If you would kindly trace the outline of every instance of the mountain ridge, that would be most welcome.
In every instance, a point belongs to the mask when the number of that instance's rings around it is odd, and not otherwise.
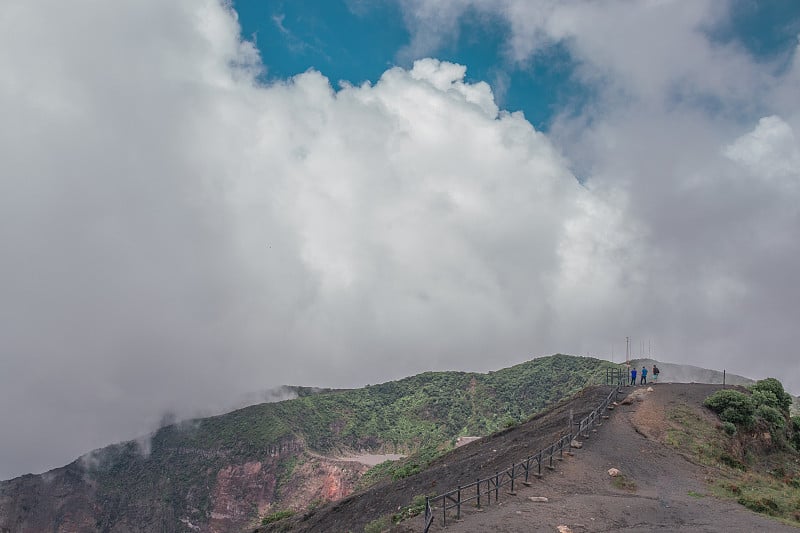
[[[347,496],[370,467],[332,457],[359,450],[407,454],[423,451],[433,458],[440,449],[452,448],[456,437],[463,435],[486,435],[513,424],[589,384],[603,382],[606,369],[616,365],[597,359],[555,354],[485,374],[466,372],[429,372],[359,389],[330,390],[298,396],[294,399],[248,406],[225,414],[168,425],[157,430],[147,442],[142,439],[115,444],[86,454],[68,465],[39,475],[27,475],[0,483],[0,526],[15,531],[106,531],[118,533],[159,530],[170,532],[197,531],[227,531],[244,528],[278,507],[300,508]],[[406,475],[420,465],[398,465],[393,475]]]
[[[462,436],[488,436],[523,423],[545,408],[555,406],[590,385],[604,383],[607,370],[624,366],[594,358],[555,354],[491,372],[430,372],[356,389],[324,389],[312,387],[290,387],[298,398],[247,406],[228,413],[164,426],[147,438],[127,441],[93,451],[67,465],[39,475],[28,475],[0,482],[0,531],[103,531],[122,533],[158,530],[168,532],[227,531],[251,528],[275,512],[307,510],[341,499],[382,479],[403,479],[425,469]],[[346,457],[360,452],[409,455],[408,459],[387,462],[373,467]],[[657,363],[675,376],[669,364]]]

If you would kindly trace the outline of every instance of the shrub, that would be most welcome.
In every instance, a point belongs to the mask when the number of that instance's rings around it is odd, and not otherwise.
[[[770,428],[779,429],[783,429],[785,426],[785,419],[783,413],[775,407],[761,404],[756,410],[756,415],[760,418],[767,422]]]
[[[284,510],[282,511],[277,511],[263,517],[261,521],[262,525],[267,525],[284,519],[290,517],[294,515],[294,511],[290,510]]]
[[[753,511],[773,515],[777,515],[780,508],[778,503],[773,499],[767,496],[747,495],[743,495],[738,498],[738,502]]]
[[[726,452],[722,452],[719,456],[720,462],[732,468],[738,469],[744,471],[748,470],[747,469],[746,465],[733,456]]]
[[[780,381],[774,378],[767,378],[762,380],[757,381],[754,385],[750,386],[750,390],[755,394],[758,392],[771,393],[774,395],[774,400],[769,399],[774,404],[767,404],[782,411],[788,413],[793,401],[791,395],[785,392],[783,386]],[[758,402],[758,404],[763,402]]]
[[[796,450],[800,452],[800,416],[795,416],[791,418],[792,424],[793,433],[792,438],[792,443]]]
[[[757,406],[768,406],[776,409],[780,409],[780,403],[776,395],[772,391],[764,390],[756,390],[758,389],[752,391],[751,397],[751,401]]]
[[[633,492],[637,490],[637,484],[631,479],[627,478],[623,475],[619,475],[611,479],[614,487],[621,490],[625,490]]]
[[[708,407],[718,414],[723,421],[732,423],[737,425],[748,426],[752,425],[755,408],[753,403],[748,395],[738,391],[726,389],[718,391],[706,398],[704,405]]]
[[[392,522],[397,523],[419,515],[426,511],[426,496],[422,495],[419,495],[415,497],[410,505],[403,508],[392,516]]]
[[[366,533],[380,533],[391,528],[392,524],[391,517],[387,516],[383,516],[371,522],[365,526],[364,531]]]
[[[733,436],[736,432],[736,426],[732,422],[724,421],[722,427],[726,434],[730,435],[728,436]]]
[[[414,462],[408,462],[396,470],[394,472],[392,476],[395,481],[411,476],[420,472],[421,468],[419,464]]]
[[[509,416],[504,419],[501,425],[502,428],[505,429],[511,428],[516,426],[517,425],[517,421],[513,418]]]

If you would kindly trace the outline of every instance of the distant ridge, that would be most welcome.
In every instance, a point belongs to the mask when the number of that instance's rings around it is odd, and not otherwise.
[[[682,383],[692,383],[723,384],[723,372],[719,371],[686,364],[680,364],[664,362],[649,358],[631,359],[630,365],[640,370],[642,366],[647,367],[648,371],[651,371],[654,364],[657,365],[660,371],[659,382]],[[746,386],[755,383],[755,380],[738,375],[726,372],[724,377],[727,384],[734,385],[741,385]],[[648,378],[652,380],[652,374],[648,374]]]

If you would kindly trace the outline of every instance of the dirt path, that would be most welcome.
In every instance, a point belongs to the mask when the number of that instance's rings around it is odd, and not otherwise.
[[[503,494],[498,505],[494,503],[480,512],[473,509],[465,510],[463,520],[448,524],[446,530],[452,533],[484,531],[503,532],[556,532],[559,525],[566,525],[572,532],[639,531],[695,531],[716,532],[753,531],[798,532],[796,528],[776,522],[751,512],[736,503],[705,496],[705,468],[691,463],[672,449],[655,440],[664,429],[666,411],[672,404],[685,403],[697,405],[719,386],[692,384],[659,384],[638,403],[618,406],[610,417],[574,456],[558,463],[556,471],[548,473],[530,487],[521,487],[515,496]],[[607,471],[612,467],[620,470],[628,481],[635,483],[634,491],[615,487]],[[550,500],[545,503],[533,503],[529,496],[544,496]],[[435,525],[430,531],[446,531],[441,526]]]

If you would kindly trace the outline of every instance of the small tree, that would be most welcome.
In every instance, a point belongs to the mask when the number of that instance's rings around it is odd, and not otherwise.
[[[778,409],[788,415],[791,406],[793,401],[791,395],[786,393],[780,381],[775,378],[768,378],[758,381],[750,387],[755,399],[757,395],[756,405],[765,404]]]
[[[755,406],[750,397],[742,392],[727,389],[718,391],[706,398],[704,405],[708,407],[718,414],[723,421],[730,422],[737,425],[748,427],[752,425],[755,411]]]
[[[762,419],[766,422],[770,429],[783,429],[786,425],[785,417],[781,411],[774,407],[767,405],[759,405],[756,411],[756,416]]]

